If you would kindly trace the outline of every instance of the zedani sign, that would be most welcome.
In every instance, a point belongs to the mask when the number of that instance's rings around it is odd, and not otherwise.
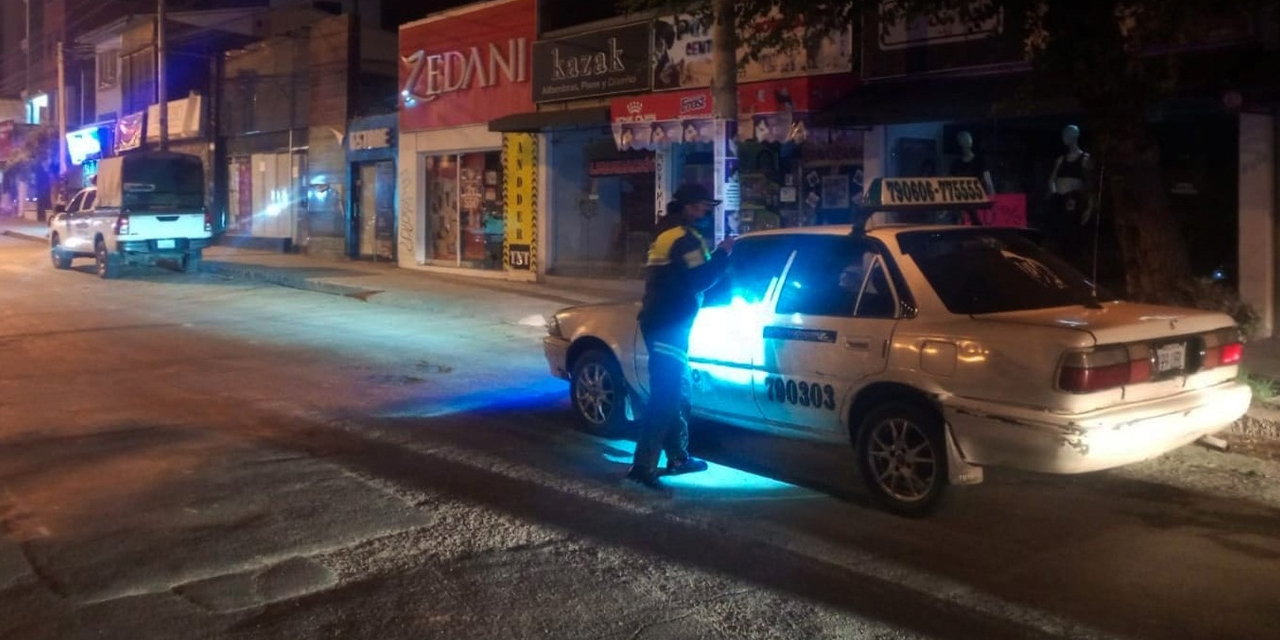
[[[534,99],[537,103],[615,94],[640,92],[650,90],[650,28],[648,23],[642,23],[577,35],[563,39],[537,42],[533,48],[533,77]]]
[[[476,8],[451,11],[400,27],[400,122],[403,131],[431,129],[478,124],[509,114],[534,110],[530,95],[530,47],[535,38],[536,0],[508,0],[483,4]]]

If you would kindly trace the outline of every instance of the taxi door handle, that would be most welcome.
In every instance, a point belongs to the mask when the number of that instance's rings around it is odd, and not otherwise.
[[[871,343],[870,339],[866,338],[846,338],[843,343],[847,349],[860,352],[869,352]]]

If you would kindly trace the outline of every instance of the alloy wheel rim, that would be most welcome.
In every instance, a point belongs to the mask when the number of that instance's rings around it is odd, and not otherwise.
[[[937,481],[938,465],[937,453],[924,431],[912,421],[900,418],[883,420],[872,429],[867,455],[869,464],[876,481],[884,491],[897,500],[905,502],[916,502],[925,498]]]
[[[580,413],[590,422],[597,425],[606,423],[612,414],[615,402],[615,392],[612,377],[608,371],[603,365],[596,363],[590,363],[583,367],[578,374],[578,382],[575,399]]]

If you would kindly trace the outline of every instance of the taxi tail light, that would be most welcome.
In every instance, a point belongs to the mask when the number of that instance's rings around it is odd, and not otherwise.
[[[128,213],[123,213],[118,216],[114,224],[114,232],[116,236],[130,235],[130,218]]]
[[[1121,345],[1082,351],[1071,351],[1066,354],[1059,370],[1058,387],[1062,391],[1079,394],[1096,392],[1150,380],[1152,376],[1152,366],[1149,352],[1139,348],[1134,349]]]
[[[212,213],[205,209],[204,216],[204,232],[212,232],[213,226],[213,218]]]
[[[1202,369],[1211,369],[1217,367],[1237,365],[1241,364],[1243,357],[1243,346],[1238,329],[1233,328],[1214,332],[1204,336],[1204,346],[1202,354]]]

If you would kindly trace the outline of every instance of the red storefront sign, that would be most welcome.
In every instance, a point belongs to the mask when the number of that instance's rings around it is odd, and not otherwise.
[[[531,47],[536,37],[536,0],[509,0],[482,4],[479,8],[455,10],[402,26],[399,33],[400,73],[400,125],[404,131],[431,129],[484,123],[497,117],[534,110],[530,80]]]
[[[712,101],[710,89],[701,89],[683,92],[657,93],[613,99],[611,103],[610,113],[614,123],[633,123],[710,118],[712,114]]]
[[[850,76],[816,76],[747,83],[738,86],[738,109],[740,117],[761,113],[773,113],[787,110],[787,99],[793,112],[803,112],[820,110],[851,90],[856,81]],[[712,114],[712,100],[710,88],[615,98],[611,103],[612,122],[624,124],[631,123],[710,118]]]

